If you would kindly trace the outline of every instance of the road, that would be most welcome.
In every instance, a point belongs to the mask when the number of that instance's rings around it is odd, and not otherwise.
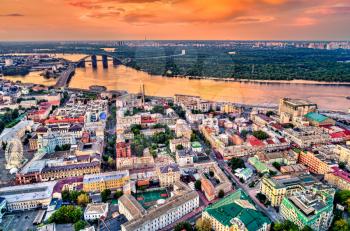
[[[242,189],[254,202],[259,210],[269,217],[271,221],[276,222],[278,222],[282,220],[281,216],[276,212],[276,210],[271,207],[266,208],[256,197],[256,190],[252,190],[246,185],[240,182],[240,181],[232,172],[230,168],[225,161],[217,159],[215,155],[213,153],[211,156],[212,160],[213,159],[217,162],[219,166],[228,177],[229,178],[231,178],[236,185],[238,187]]]
[[[59,88],[64,87],[68,84],[69,80],[70,76],[71,78],[72,73],[74,73],[75,69],[74,65],[70,64],[67,69],[68,70],[63,71],[57,81],[54,87]]]

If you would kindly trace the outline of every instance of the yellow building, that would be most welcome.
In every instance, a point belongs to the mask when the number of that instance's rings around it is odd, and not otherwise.
[[[114,190],[119,189],[121,189],[128,184],[130,179],[129,174],[130,173],[127,170],[123,171],[116,171],[97,174],[85,175],[83,181],[83,190],[87,192],[100,192],[106,189]]]
[[[298,191],[302,191],[304,188],[303,183],[303,179],[302,181],[303,176],[299,177],[297,177],[290,175],[279,175],[281,176],[270,177],[272,178],[265,177],[262,179],[261,188],[261,193],[265,195],[271,203],[272,206],[278,206],[281,204],[282,200],[285,196],[291,195],[293,193]],[[309,176],[308,173],[305,177]],[[312,183],[314,182],[309,182]]]
[[[283,123],[294,123],[298,121],[299,119],[303,119],[303,116],[310,112],[315,112],[317,109],[317,104],[312,103],[309,101],[302,99],[301,99],[282,98],[279,103],[279,108],[280,122]]]
[[[325,174],[325,180],[330,184],[342,190],[350,190],[350,174],[342,170],[337,167],[333,167],[332,169],[333,171],[329,173]]]
[[[175,183],[176,182],[180,180],[180,170],[177,164],[170,164],[165,166],[159,167],[157,169],[157,175],[159,179],[160,185],[162,187],[169,187],[174,185]]]
[[[342,162],[347,163],[345,164],[350,164],[350,148],[346,146],[338,145],[337,144],[336,151],[338,153],[339,157],[339,161]]]

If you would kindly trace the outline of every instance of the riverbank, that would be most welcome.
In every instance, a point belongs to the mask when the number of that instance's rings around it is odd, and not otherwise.
[[[249,79],[228,78],[215,77],[201,76],[173,76],[175,77],[168,76],[164,76],[162,77],[169,78],[183,78],[193,80],[209,80],[225,82],[231,82],[246,83],[267,84],[294,84],[315,85],[323,85],[338,86],[336,85],[345,86],[349,86],[350,88],[350,82],[332,82],[320,81],[304,80],[300,79],[286,80],[269,80]]]

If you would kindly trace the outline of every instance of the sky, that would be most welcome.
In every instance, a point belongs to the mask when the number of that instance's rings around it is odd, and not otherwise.
[[[155,40],[171,39],[210,40],[350,40],[350,0],[0,0],[0,40],[7,41],[62,40],[141,40],[145,38]]]

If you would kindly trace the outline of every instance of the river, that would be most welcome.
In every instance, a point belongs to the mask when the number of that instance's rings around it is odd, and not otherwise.
[[[273,104],[277,105],[280,98],[285,97],[302,98],[307,99],[318,104],[321,109],[331,110],[346,111],[350,108],[350,100],[346,100],[346,96],[350,96],[350,86],[293,83],[278,83],[236,82],[226,82],[202,79],[200,80],[192,80],[185,78],[167,78],[160,76],[152,76],[145,72],[136,70],[122,65],[114,67],[109,61],[109,69],[102,69],[102,63],[98,61],[98,69],[92,69],[91,64],[87,63],[86,68],[77,68],[74,76],[69,85],[70,87],[87,89],[92,85],[99,85],[107,87],[110,90],[125,90],[132,93],[138,93],[142,82],[145,86],[146,95],[159,96],[172,96],[176,94],[198,95],[205,99],[210,100],[227,101],[248,104]],[[14,81],[28,82],[46,85],[53,85],[56,80],[46,80],[37,73],[32,73],[24,77],[5,77]]]

